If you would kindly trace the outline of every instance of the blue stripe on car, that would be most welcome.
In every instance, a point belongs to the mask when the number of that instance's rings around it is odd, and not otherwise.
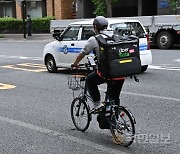
[[[71,53],[79,53],[80,52],[82,48],[67,48],[67,51]],[[64,52],[65,49],[63,48],[56,48],[56,51],[59,52]]]
[[[83,49],[81,48],[68,48],[68,52],[73,53],[81,53],[79,52]],[[142,45],[139,46],[139,51],[147,50],[147,44],[144,44]],[[60,52],[64,52],[64,48],[56,48],[56,51]]]
[[[139,47],[139,51],[147,50],[148,46],[147,44],[141,44]]]

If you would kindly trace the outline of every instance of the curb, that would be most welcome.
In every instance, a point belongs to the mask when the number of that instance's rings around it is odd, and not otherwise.
[[[0,41],[19,41],[17,42],[21,41],[25,42],[26,41],[39,41],[37,42],[41,41],[39,42],[46,41],[53,41],[54,39],[52,36],[52,34],[32,34],[32,36],[26,36],[26,38],[24,38],[24,34],[0,34],[1,38],[0,37]]]

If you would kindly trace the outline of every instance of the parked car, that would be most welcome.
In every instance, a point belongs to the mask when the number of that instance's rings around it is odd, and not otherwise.
[[[84,21],[81,21],[72,23],[68,25],[66,29],[61,33],[63,34],[54,34],[55,41],[48,43],[44,48],[43,59],[48,71],[51,73],[56,72],[58,68],[70,68],[72,64],[76,57],[84,46],[89,38],[94,35],[93,26],[93,20],[88,20]],[[142,68],[142,72],[146,71],[148,67],[148,65],[152,63],[152,56],[150,48],[149,39],[146,31],[142,24],[137,20],[121,19],[108,19],[109,24],[107,28],[113,30],[115,34],[119,35],[120,38],[125,39],[129,36],[132,35],[137,36],[139,39],[139,44],[140,56]],[[82,62],[87,62],[86,58],[84,58]]]

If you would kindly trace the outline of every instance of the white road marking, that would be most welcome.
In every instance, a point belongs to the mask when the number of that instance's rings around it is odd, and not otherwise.
[[[3,90],[12,89],[16,87],[15,85],[6,84],[2,83],[0,83],[0,90]]]
[[[43,60],[43,58],[41,57],[28,57],[19,55],[15,56],[1,55],[0,54],[0,58],[5,58],[9,59],[7,58],[12,59],[21,59],[25,60],[23,59],[32,60],[36,60],[34,61],[39,60]]]
[[[0,116],[0,121],[3,122],[4,122],[21,127],[22,127],[35,131],[48,135],[54,137],[60,137],[58,138],[63,139],[78,143],[79,144],[89,147],[90,147],[97,150],[104,151],[106,153],[119,154],[119,153],[123,154],[127,154],[127,152],[125,153],[121,151],[117,150],[113,148],[111,148],[104,146],[101,144],[96,143],[83,139],[69,135],[52,130],[41,127],[31,124],[22,122],[23,121],[15,120],[11,119],[6,117]]]
[[[180,65],[179,67],[175,66],[176,67],[168,66],[170,64],[167,64],[162,66],[158,65],[160,66],[156,65],[149,65],[148,68],[149,69],[164,70],[179,71],[180,71]],[[15,59],[19,59],[26,60],[24,59],[37,61],[41,61],[44,59],[41,57],[28,57],[19,55],[15,56],[1,55],[0,54],[0,58],[6,58]],[[180,62],[180,59],[175,59],[174,61]]]
[[[180,71],[180,67],[176,67],[164,66],[163,66],[149,65],[148,68],[151,69],[164,70],[178,71]]]
[[[160,99],[169,100],[173,101],[180,102],[180,99],[176,98],[166,97],[153,95],[143,94],[137,93],[125,92],[121,92],[124,94],[138,96],[146,97]],[[163,103],[164,103],[164,102],[163,101]]]
[[[173,61],[180,62],[180,59],[176,59]]]
[[[146,94],[135,93],[129,92],[122,92],[124,91],[121,92],[122,94],[131,95],[143,97],[146,97],[160,99],[165,100],[169,100],[173,101],[180,102],[180,99],[176,98],[167,97],[161,96],[152,95]],[[105,92],[106,90],[107,89],[99,88],[101,91]]]
[[[8,39],[10,40],[4,39],[5,40],[1,39],[0,38],[0,42],[4,42],[2,41],[10,43],[12,42],[23,43],[21,42],[25,43],[23,42],[28,43],[33,43],[31,42],[35,43],[42,42],[47,42],[48,43],[54,41],[53,39],[41,40],[28,40],[26,39],[22,40]]]

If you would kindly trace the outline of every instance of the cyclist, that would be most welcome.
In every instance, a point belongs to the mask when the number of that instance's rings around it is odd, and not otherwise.
[[[97,67],[97,70],[91,73],[87,76],[86,83],[88,91],[93,101],[94,106],[91,112],[99,110],[104,105],[101,101],[101,98],[100,93],[98,87],[98,85],[105,83],[107,80],[102,76],[102,72],[99,71]],[[88,39],[87,43],[84,47],[71,66],[74,67],[78,67],[79,62],[87,55],[93,50],[98,58],[99,49],[99,45],[95,37],[93,36]],[[120,105],[120,101],[119,98],[120,94],[124,81],[124,77],[120,77],[122,78],[114,78],[110,79],[114,81],[110,82],[107,82],[108,86],[109,88],[110,86],[109,96],[114,100],[116,105]],[[106,30],[108,25],[108,22],[106,18],[102,16],[98,16],[94,19],[93,24],[93,26],[95,34],[104,34],[112,36],[113,35],[113,31],[111,31],[111,34]]]

